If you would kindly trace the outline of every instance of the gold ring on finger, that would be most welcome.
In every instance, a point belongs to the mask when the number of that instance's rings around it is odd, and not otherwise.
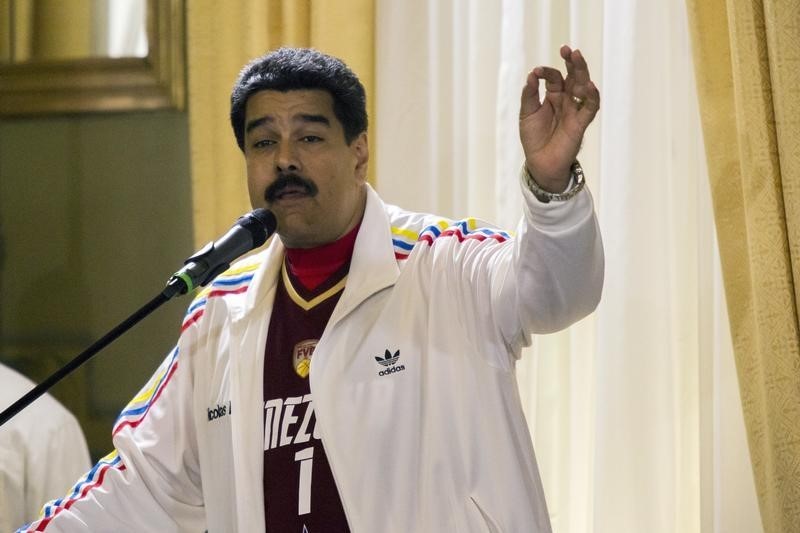
[[[585,101],[584,98],[575,95],[571,95],[571,100],[579,107],[583,105]]]

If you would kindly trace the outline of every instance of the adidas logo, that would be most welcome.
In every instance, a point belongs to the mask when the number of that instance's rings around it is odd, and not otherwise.
[[[387,348],[384,358],[379,357],[375,357],[376,361],[380,364],[387,367],[395,364],[399,359],[400,354],[398,349],[393,356]]]
[[[378,363],[386,368],[385,370],[381,370],[378,374],[380,376],[385,376],[397,372],[404,371],[405,369],[404,365],[399,365],[395,366],[399,359],[400,353],[398,349],[393,355],[387,348],[383,357],[378,356],[374,358]]]

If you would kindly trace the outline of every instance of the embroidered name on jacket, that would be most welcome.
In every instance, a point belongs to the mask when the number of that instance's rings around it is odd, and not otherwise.
[[[229,400],[227,403],[222,405],[218,404],[214,407],[207,407],[207,413],[208,421],[210,422],[226,416],[232,413],[231,403]]]
[[[405,370],[405,365],[396,365],[400,357],[400,350],[396,350],[393,355],[387,348],[383,357],[377,355],[374,359],[386,369],[378,372],[378,376],[384,376]]]

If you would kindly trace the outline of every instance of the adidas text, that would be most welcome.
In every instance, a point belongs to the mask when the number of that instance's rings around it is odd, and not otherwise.
[[[403,371],[405,370],[405,366],[404,365],[401,365],[397,366],[392,366],[388,368],[385,370],[380,371],[377,375],[382,376],[388,375],[392,373]]]

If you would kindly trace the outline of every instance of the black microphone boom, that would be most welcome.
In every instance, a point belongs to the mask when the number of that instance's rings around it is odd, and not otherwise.
[[[164,291],[165,296],[170,298],[176,294],[184,294],[198,286],[205,286],[218,275],[229,268],[231,262],[240,256],[264,244],[275,230],[277,224],[274,215],[266,209],[259,208],[239,218],[234,226],[222,237],[214,242],[210,242],[199,251],[184,262],[185,266],[171,277]]]
[[[185,293],[199,285],[206,285],[216,276],[228,268],[231,262],[240,256],[262,245],[276,229],[276,221],[274,215],[266,209],[257,209],[239,218],[233,228],[217,241],[210,243],[185,261],[185,266],[173,275],[162,292],[89,347],[0,413],[0,427],[57,383],[175,295]]]

